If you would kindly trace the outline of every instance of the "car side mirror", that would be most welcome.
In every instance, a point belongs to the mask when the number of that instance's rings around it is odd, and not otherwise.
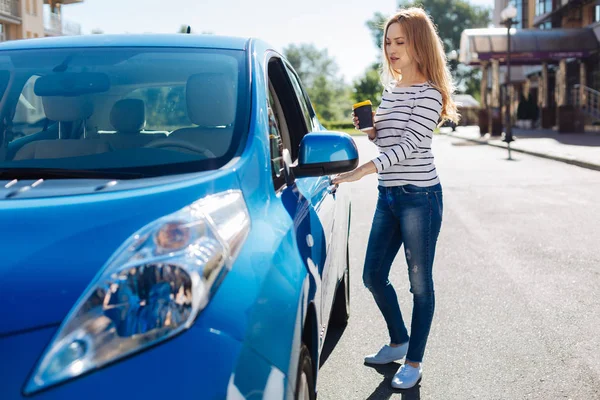
[[[321,176],[335,174],[350,171],[356,168],[358,164],[358,149],[351,136],[345,133],[329,131],[317,131],[306,134],[301,142],[299,151],[298,164],[293,171],[295,177]]]

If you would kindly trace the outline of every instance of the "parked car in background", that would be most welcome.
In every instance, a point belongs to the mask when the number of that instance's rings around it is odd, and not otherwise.
[[[79,399],[145,399],[168,398],[203,399],[283,398],[314,399],[320,354],[329,323],[345,325],[349,314],[348,239],[351,203],[346,188],[331,186],[330,175],[355,168],[359,157],[353,140],[347,134],[324,131],[296,74],[284,57],[260,40],[202,35],[92,35],[11,42],[0,44],[0,238],[2,245],[0,268],[0,398]]]

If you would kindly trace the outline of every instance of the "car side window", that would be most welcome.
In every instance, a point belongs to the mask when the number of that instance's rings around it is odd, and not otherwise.
[[[316,113],[315,113],[309,98],[306,92],[303,88],[299,78],[292,68],[286,65],[286,71],[292,84],[295,93],[298,99],[299,104],[302,110],[303,116],[306,122],[307,129],[310,131],[315,131],[319,129],[316,119]]]
[[[275,108],[276,104],[271,87],[269,89],[269,97],[267,106],[269,129],[268,133],[271,158],[272,178],[275,190],[280,189],[285,183],[283,156],[283,151],[284,147],[280,129],[280,124],[278,116],[278,113]]]
[[[292,160],[297,160],[301,141],[306,134],[312,127],[307,113],[311,113],[309,107],[305,101],[301,101],[296,94],[296,90],[283,62],[278,56],[272,56],[268,63],[268,76],[269,84],[272,89],[275,102],[273,110],[279,119],[279,126],[281,133],[284,148],[289,150],[290,154]],[[294,81],[298,84],[297,80]]]

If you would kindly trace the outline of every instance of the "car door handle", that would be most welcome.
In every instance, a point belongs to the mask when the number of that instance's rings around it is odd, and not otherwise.
[[[328,186],[327,191],[328,194],[335,194],[338,187],[338,185],[337,184],[333,184]]]

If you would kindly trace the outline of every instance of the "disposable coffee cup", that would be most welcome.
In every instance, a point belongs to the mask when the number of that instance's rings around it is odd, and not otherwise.
[[[360,102],[353,105],[353,111],[358,120],[359,129],[362,131],[365,131],[373,128],[372,104],[370,100],[365,100],[367,101]]]

